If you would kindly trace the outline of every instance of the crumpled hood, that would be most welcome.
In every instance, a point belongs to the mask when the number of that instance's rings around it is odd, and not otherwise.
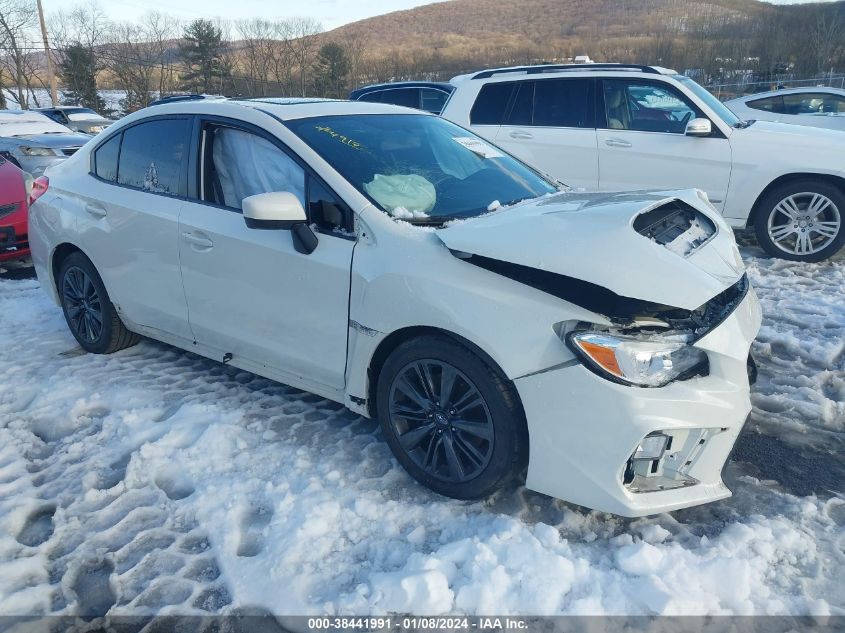
[[[745,270],[731,230],[718,213],[700,198],[696,190],[679,191],[646,191],[611,193],[564,193],[538,199],[468,220],[452,223],[437,231],[437,235],[449,249],[563,275],[607,288],[618,295],[690,310],[694,310],[738,281]],[[717,228],[716,235],[687,256],[638,233],[633,226],[634,220],[643,213],[677,200],[684,202],[709,218]]]
[[[80,147],[92,138],[91,136],[79,133],[69,133],[65,134],[57,133],[48,133],[46,134],[39,134],[21,135],[14,137],[23,145],[34,145],[42,147],[53,148]]]

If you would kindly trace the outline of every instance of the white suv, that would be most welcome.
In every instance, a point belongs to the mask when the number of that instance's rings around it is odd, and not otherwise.
[[[742,121],[708,91],[689,78],[659,67],[612,64],[552,65],[488,70],[452,79],[455,89],[441,116],[471,130],[568,185],[589,190],[611,191],[672,187],[699,187],[734,228],[754,228],[760,245],[771,255],[794,260],[819,261],[835,254],[845,242],[845,132],[798,127],[769,122]]]
[[[719,474],[750,409],[747,359],[761,316],[729,227],[697,190],[617,195],[570,193],[464,129],[435,116],[400,107],[359,102],[207,100],[159,105],[127,116],[35,184],[29,234],[35,267],[43,288],[61,305],[73,337],[90,353],[110,353],[135,343],[141,334],[338,401],[365,416],[377,417],[398,460],[417,480],[441,493],[463,498],[486,496],[527,468],[527,487],[583,505],[626,515],[652,514],[729,496]]]

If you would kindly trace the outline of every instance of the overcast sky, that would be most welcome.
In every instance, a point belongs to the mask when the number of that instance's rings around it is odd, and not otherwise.
[[[149,10],[155,10],[169,13],[188,19],[203,17],[220,17],[228,19],[255,17],[282,18],[305,15],[319,20],[326,30],[365,18],[432,3],[431,0],[306,0],[211,0],[105,0],[100,0],[101,5],[113,20],[133,20]],[[46,12],[68,7],[68,0],[42,0]],[[787,3],[791,0],[770,0],[777,3]]]

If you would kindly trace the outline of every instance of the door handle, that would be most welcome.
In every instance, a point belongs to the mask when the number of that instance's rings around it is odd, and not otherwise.
[[[509,134],[510,137],[516,139],[532,139],[534,134],[519,130],[515,131],[511,131]]]
[[[102,218],[106,216],[107,212],[105,208],[97,203],[86,203],[84,207],[86,212],[91,215],[98,218]]]
[[[183,240],[197,247],[201,250],[207,250],[213,248],[213,241],[205,237],[189,232],[183,232],[182,235]]]
[[[605,140],[605,144],[610,147],[629,148],[633,145],[631,143],[622,139],[614,138],[610,138]]]

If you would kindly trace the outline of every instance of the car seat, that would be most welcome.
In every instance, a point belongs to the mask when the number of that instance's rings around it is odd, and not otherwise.
[[[608,86],[605,91],[605,97],[608,129],[630,129],[630,115],[626,101],[624,87]]]

